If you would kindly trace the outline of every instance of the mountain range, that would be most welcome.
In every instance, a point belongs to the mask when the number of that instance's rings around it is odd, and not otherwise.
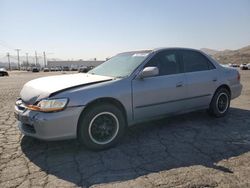
[[[235,64],[250,63],[250,45],[236,50],[226,50],[220,51],[206,48],[202,48],[201,50],[206,53],[210,55],[214,58],[220,63],[225,64],[230,64],[228,63]]]

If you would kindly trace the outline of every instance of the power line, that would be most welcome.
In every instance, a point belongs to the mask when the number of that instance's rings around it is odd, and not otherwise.
[[[14,50],[14,48],[13,48],[4,41],[2,40],[0,40],[0,46],[1,46],[8,49]]]
[[[18,60],[17,57],[10,55],[10,58],[17,60]]]

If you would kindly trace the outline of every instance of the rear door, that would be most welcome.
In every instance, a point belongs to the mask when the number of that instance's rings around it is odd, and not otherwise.
[[[186,79],[184,73],[182,73],[178,55],[175,50],[168,50],[157,53],[144,67],[156,66],[159,70],[159,75],[142,79],[136,78],[132,81],[133,101],[134,120],[148,119],[165,114],[174,113],[183,110],[185,106],[184,103],[185,101],[183,100],[187,94]]]
[[[181,58],[184,69],[185,74],[186,72],[187,84],[187,101],[186,99],[187,105],[187,109],[204,108],[208,107],[210,103],[212,97],[216,88],[218,76],[216,67],[201,53],[197,51],[189,50],[182,50],[180,53]]]

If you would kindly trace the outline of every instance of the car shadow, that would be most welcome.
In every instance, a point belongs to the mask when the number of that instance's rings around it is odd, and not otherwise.
[[[70,182],[79,186],[90,186],[95,184],[129,180],[154,172],[195,165],[201,165],[228,173],[233,173],[233,170],[217,164],[219,161],[243,154],[250,151],[250,111],[236,108],[231,108],[226,117],[220,118],[212,118],[203,111],[192,113],[140,124],[129,129],[126,135],[119,145],[108,150],[96,152],[90,151],[79,145],[76,140],[48,142],[41,141],[28,137],[23,137],[21,143],[21,148],[26,157],[42,170],[63,180]]]

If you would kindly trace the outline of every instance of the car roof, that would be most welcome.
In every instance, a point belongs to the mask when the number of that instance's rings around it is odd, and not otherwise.
[[[141,50],[129,51],[123,52],[118,54],[134,53],[147,53],[156,52],[164,50],[185,50],[194,51],[203,52],[197,49],[190,48],[180,47],[159,47],[161,48],[147,49]]]
[[[180,47],[161,47],[159,48],[154,48],[153,51],[157,51],[168,50],[183,50],[196,51],[200,52],[200,50],[192,48]]]

